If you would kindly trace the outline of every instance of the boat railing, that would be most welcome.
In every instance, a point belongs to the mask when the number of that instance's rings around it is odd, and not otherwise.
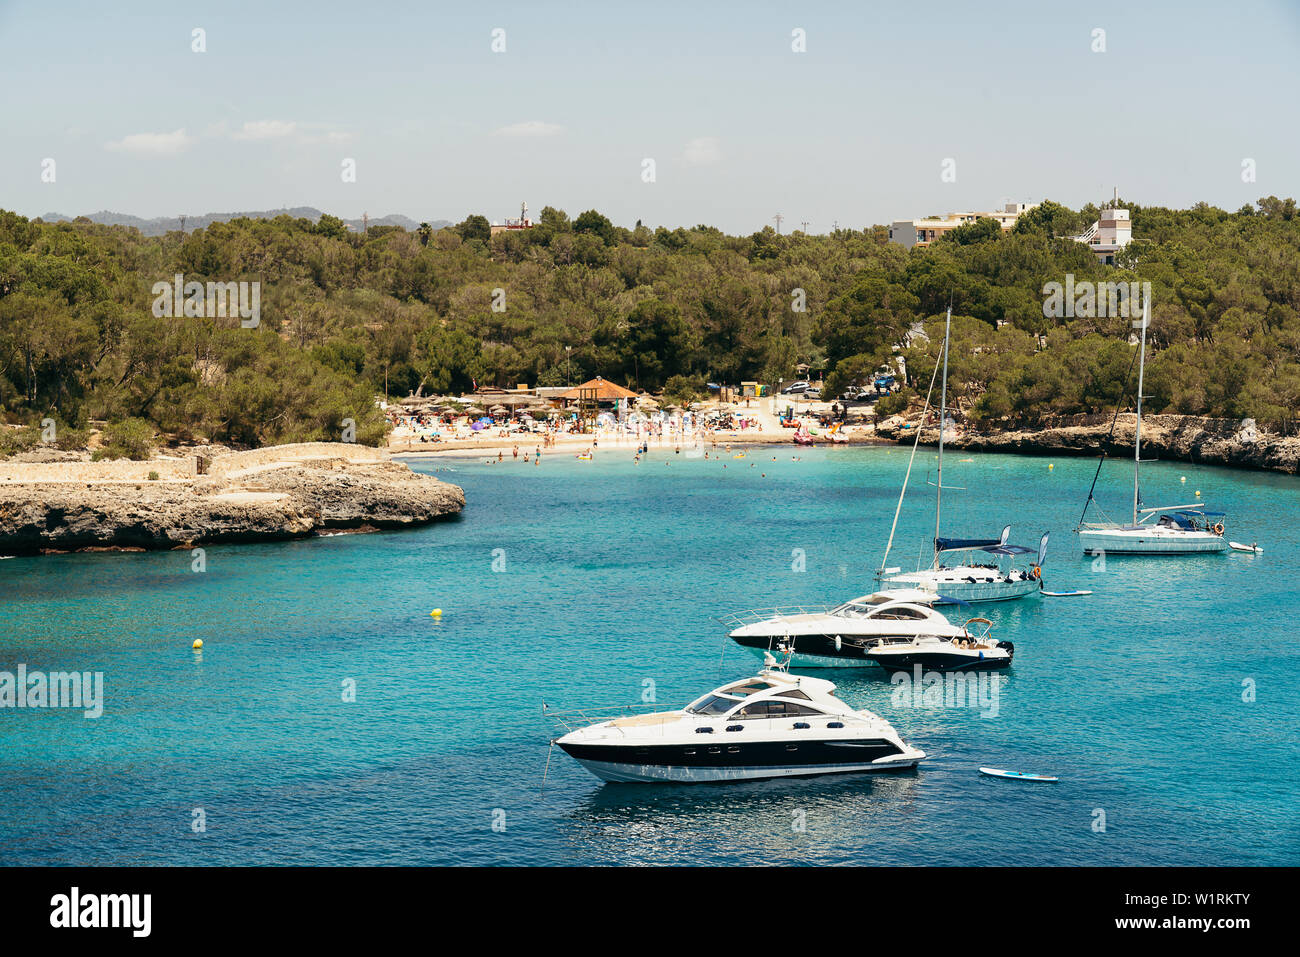
[[[822,604],[820,605],[799,605],[749,609],[719,616],[716,620],[729,627],[734,628],[766,621],[776,618],[800,615],[817,615],[828,614],[835,606]]]

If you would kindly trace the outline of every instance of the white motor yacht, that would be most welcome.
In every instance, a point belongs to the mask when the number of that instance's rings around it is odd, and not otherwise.
[[[967,636],[958,638],[941,638],[934,636],[889,640],[868,651],[868,658],[890,671],[909,671],[918,666],[924,671],[968,671],[1002,669],[1011,665],[1015,647],[1011,642],[992,639],[990,635],[992,624],[988,619],[976,618],[967,622],[965,628]],[[983,629],[975,633],[971,632],[971,625],[984,625]]]
[[[571,730],[553,742],[603,781],[614,782],[720,782],[849,773],[896,771],[914,768],[926,755],[905,743],[891,724],[868,710],[855,710],[835,695],[835,685],[827,680],[788,674],[789,655],[780,667],[771,655],[766,655],[766,666],[756,676],[722,685],[679,710],[622,717]]]
[[[728,636],[738,644],[761,656],[786,643],[793,651],[792,665],[796,667],[859,667],[873,664],[865,654],[882,641],[891,638],[914,638],[919,636],[964,637],[966,632],[932,607],[939,597],[933,592],[916,589],[895,589],[876,592],[833,607],[811,608],[805,606],[743,612],[722,618],[723,623],[734,627]]]

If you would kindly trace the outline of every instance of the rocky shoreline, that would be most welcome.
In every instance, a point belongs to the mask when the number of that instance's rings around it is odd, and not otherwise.
[[[0,555],[91,550],[147,550],[189,547],[201,544],[261,541],[304,537],[324,533],[413,527],[457,514],[465,505],[463,490],[392,461],[386,452],[343,443],[309,443],[238,452],[202,449],[143,462],[90,462],[82,455],[57,453],[40,461],[12,459],[0,463]]]
[[[1214,419],[1176,415],[1144,415],[1142,438],[1144,456],[1204,464],[1264,470],[1295,474],[1300,470],[1300,437],[1275,435],[1258,429],[1253,420]],[[1133,455],[1136,416],[1129,413],[1118,416],[1113,437],[1107,442],[1113,416],[1085,415],[1061,417],[1039,428],[980,431],[960,427],[945,434],[945,444],[960,450],[1037,455],[1097,456],[1105,449],[1110,455]],[[901,443],[914,442],[916,433],[899,416],[877,425],[877,435]],[[925,428],[920,439],[922,445],[937,445],[938,429]]]

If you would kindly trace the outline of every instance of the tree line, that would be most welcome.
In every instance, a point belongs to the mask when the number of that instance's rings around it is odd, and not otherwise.
[[[965,225],[924,250],[889,244],[886,227],[781,236],[769,227],[745,237],[712,228],[621,227],[593,209],[575,216],[547,206],[532,229],[492,233],[485,217],[476,215],[446,229],[382,227],[352,233],[338,218],[238,220],[156,237],[86,221],[45,223],[0,210],[0,414],[10,425],[54,419],[72,436],[92,421],[108,421],[131,448],[145,429],[172,440],[263,444],[339,437],[350,418],[360,442],[381,442],[385,426],[373,398],[517,384],[565,385],[599,374],[634,388],[698,395],[708,382],[791,380],[799,362],[826,371],[828,390],[838,391],[903,355],[908,395],[927,387],[949,303],[954,313],[949,388],[959,408],[981,424],[1029,424],[1060,413],[1107,410],[1119,399],[1132,355],[1128,319],[1087,315],[1045,317],[1043,286],[1072,274],[1077,282],[1150,282],[1153,295],[1147,409],[1244,418],[1291,430],[1300,393],[1300,226],[1293,201],[1270,197],[1232,213],[1202,204],[1185,211],[1130,204],[1135,239],[1113,266],[1102,266],[1085,246],[1072,240],[1098,212],[1047,202],[1025,214],[1008,234],[988,220]],[[152,286],[180,274],[186,282],[261,282],[261,323],[243,329],[237,316],[154,316]]]

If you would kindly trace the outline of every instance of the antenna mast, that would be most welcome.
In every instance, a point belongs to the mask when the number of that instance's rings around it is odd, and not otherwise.
[[[1134,486],[1133,509],[1133,524],[1138,525],[1138,512],[1140,501],[1139,476],[1140,463],[1141,425],[1146,334],[1149,321],[1149,297],[1144,303],[1143,317],[1140,323],[1141,334],[1140,345],[1139,379],[1136,403],[1135,447],[1134,460]]]
[[[939,422],[938,462],[937,473],[934,566],[937,567],[939,558],[938,541],[940,530],[942,490],[942,468],[944,444],[944,434],[946,421],[946,386],[948,367],[948,355],[951,319],[951,306],[949,306],[946,314],[945,335],[943,349],[943,379],[941,389],[941,408]]]

